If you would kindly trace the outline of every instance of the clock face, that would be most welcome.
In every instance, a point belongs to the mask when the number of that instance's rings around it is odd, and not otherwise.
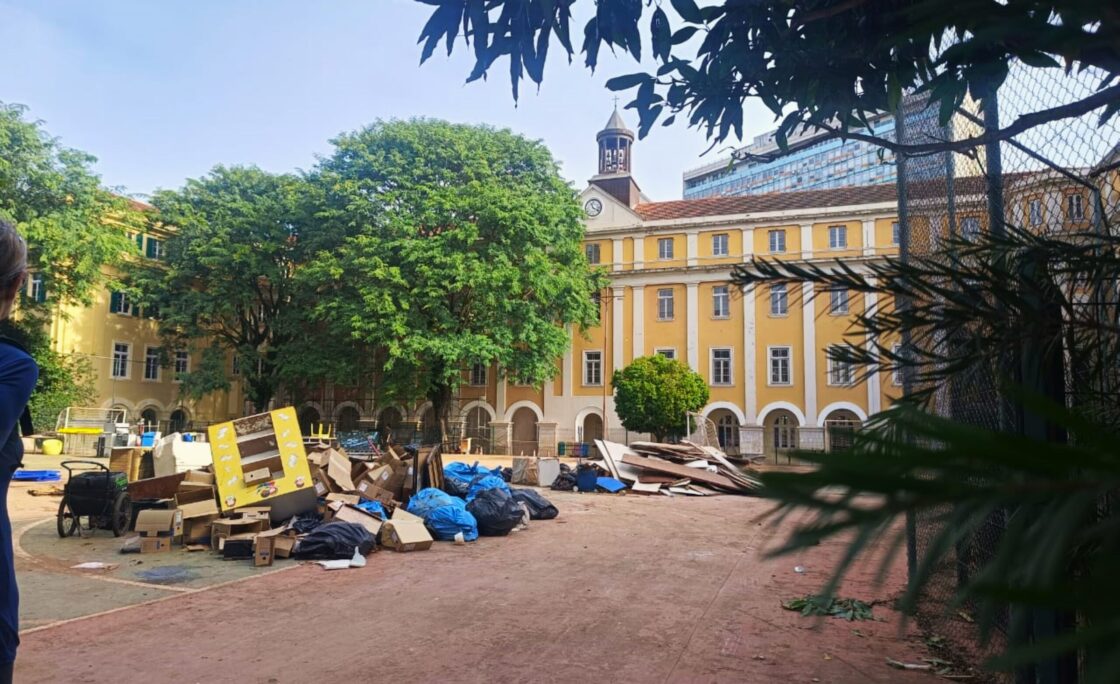
[[[587,215],[591,217],[599,216],[603,208],[602,202],[598,198],[593,198],[586,201],[584,208]]]

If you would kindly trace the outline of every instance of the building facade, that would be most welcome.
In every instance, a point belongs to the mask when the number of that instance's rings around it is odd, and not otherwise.
[[[190,371],[199,362],[202,347],[162,351],[157,322],[148,312],[133,304],[123,292],[104,287],[95,294],[91,306],[60,306],[52,315],[50,333],[54,352],[74,355],[89,361],[94,374],[97,398],[90,408],[117,409],[124,412],[125,420],[133,424],[142,422],[150,428],[166,432],[200,429],[213,422],[220,422],[243,414],[243,401],[238,383],[233,381],[231,391],[214,393],[199,401],[184,400],[179,395],[178,374]],[[133,236],[139,248],[139,259],[160,259],[163,255],[166,228],[150,223],[148,229]],[[154,212],[154,207],[134,201],[134,209]],[[31,289],[50,285],[34,277],[30,279]],[[121,274],[110,269],[106,274],[110,282]],[[121,269],[129,268],[127,259]]]

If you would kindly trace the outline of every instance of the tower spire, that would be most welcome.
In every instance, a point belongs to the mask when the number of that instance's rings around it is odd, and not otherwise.
[[[634,132],[628,129],[617,108],[617,97],[615,97],[615,107],[609,120],[604,128],[596,135],[599,148],[599,175],[631,174],[631,150],[635,137]]]

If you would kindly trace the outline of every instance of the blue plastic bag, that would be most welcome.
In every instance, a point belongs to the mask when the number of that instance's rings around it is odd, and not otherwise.
[[[358,508],[377,516],[383,521],[388,519],[383,506],[379,501],[363,499],[355,506]]]
[[[465,496],[471,484],[477,477],[491,475],[500,476],[501,468],[488,469],[475,462],[472,466],[462,462],[453,462],[444,467],[445,480],[450,480],[448,490],[459,496]]]
[[[436,488],[426,488],[420,490],[410,498],[406,510],[410,513],[426,519],[429,513],[440,507],[451,505],[457,505],[465,509],[465,502]]]
[[[479,535],[476,518],[468,511],[463,507],[449,505],[440,507],[432,511],[425,519],[425,524],[436,540],[453,541],[457,533],[462,533],[464,540],[469,542],[477,539]]]
[[[512,494],[508,485],[500,475],[488,474],[487,475],[477,476],[472,480],[468,488],[466,499],[467,503],[473,501],[478,494],[483,491],[494,488],[502,489],[507,494]]]

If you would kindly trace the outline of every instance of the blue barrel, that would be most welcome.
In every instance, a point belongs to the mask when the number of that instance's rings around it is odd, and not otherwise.
[[[141,438],[141,446],[145,447],[149,447],[154,446],[155,438],[156,433],[154,431],[142,433]]]
[[[580,492],[595,492],[597,486],[598,470],[594,466],[588,465],[580,465],[577,470],[577,487]]]

